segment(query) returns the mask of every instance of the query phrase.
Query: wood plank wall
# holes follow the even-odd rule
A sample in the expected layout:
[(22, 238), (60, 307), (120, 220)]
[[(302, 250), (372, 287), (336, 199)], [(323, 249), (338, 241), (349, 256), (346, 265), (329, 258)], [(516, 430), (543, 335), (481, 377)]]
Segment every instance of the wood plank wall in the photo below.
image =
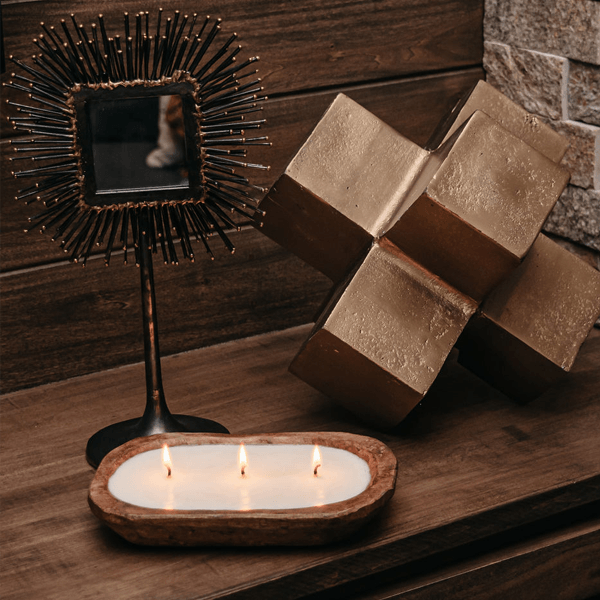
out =
[[(483, 0), (384, 0), (372, 2), (354, 0), (282, 1), (223, 0), (164, 2), (131, 0), (128, 4), (113, 0), (87, 1), (8, 0), (1, 3), (6, 53), (26, 60), (36, 49), (31, 40), (41, 32), (40, 21), (57, 26), (73, 12), (81, 23), (91, 23), (101, 11), (109, 28), (120, 29), (122, 11), (158, 10), (206, 13), (223, 18), (222, 38), (236, 30), (248, 55), (260, 55), (259, 67), (269, 99), (264, 106), (273, 147), (255, 154), (254, 159), (272, 166), (257, 184), (272, 185), (338, 91), (346, 93), (413, 141), (424, 143), (439, 120), (475, 81), (481, 79)], [(2, 151), (0, 237), (1, 348), (2, 392), (6, 392), (139, 361), (143, 358), (138, 272), (135, 267), (116, 260), (106, 269), (102, 260), (91, 260), (85, 268), (67, 263), (63, 252), (46, 236), (23, 232), (27, 217), (37, 212), (35, 206), (27, 207), (13, 200), (17, 186), (10, 173), (11, 131), (3, 118), (0, 143)], [(329, 290), (328, 280), (251, 228), (233, 236), (238, 251), (232, 256), (220, 251), (215, 262), (201, 259), (169, 267), (156, 263), (155, 270), (162, 355), (167, 355), (236, 338), (284, 328), (310, 321)], [(8, 81), (12, 65), (9, 60), (2, 81)], [(12, 114), (3, 102), (2, 117)], [(12, 91), (4, 88), (3, 99)]]

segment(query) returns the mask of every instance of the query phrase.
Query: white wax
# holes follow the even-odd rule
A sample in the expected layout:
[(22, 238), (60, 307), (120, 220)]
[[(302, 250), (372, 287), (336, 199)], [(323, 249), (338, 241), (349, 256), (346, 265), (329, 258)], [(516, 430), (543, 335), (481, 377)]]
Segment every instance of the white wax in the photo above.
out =
[(319, 446), (323, 462), (316, 477), (313, 473), (312, 454), (314, 446), (283, 444), (245, 445), (248, 462), (245, 477), (241, 476), (238, 461), (239, 446), (230, 444), (186, 445), (169, 447), (172, 460), (172, 476), (167, 478), (167, 470), (162, 461), (162, 449), (146, 451), (129, 459), (119, 466), (109, 480), (107, 489), (114, 497), (131, 504), (148, 508), (190, 510), (225, 510), (284, 509), (302, 508), (332, 503), (352, 498), (366, 489), (371, 479), (370, 469), (365, 461), (353, 453), (336, 448)]

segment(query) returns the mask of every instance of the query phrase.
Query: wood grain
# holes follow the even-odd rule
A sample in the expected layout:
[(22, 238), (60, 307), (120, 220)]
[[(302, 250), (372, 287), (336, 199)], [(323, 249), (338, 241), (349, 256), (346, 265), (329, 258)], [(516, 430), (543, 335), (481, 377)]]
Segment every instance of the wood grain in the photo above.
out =
[[(237, 32), (246, 56), (260, 55), (260, 74), (271, 95), (356, 83), (389, 79), (404, 75), (481, 65), (483, 0), (387, 0), (367, 5), (359, 0), (328, 0), (318, 3), (302, 0), (292, 3), (267, 0), (259, 3), (228, 0), (206, 0), (200, 5), (189, 0), (181, 0), (176, 5), (165, 7), (165, 19), (177, 8), (183, 14), (198, 13), (223, 18), (220, 39), (226, 40), (232, 32)], [(31, 40), (42, 32), (40, 21), (58, 28), (61, 20), (74, 13), (78, 23), (85, 23), (87, 31), (100, 13), (104, 13), (108, 35), (123, 33), (122, 14), (125, 9), (132, 15), (140, 11), (151, 11), (154, 24), (159, 4), (141, 0), (133, 0), (125, 6), (115, 0), (103, 0), (96, 2), (57, 0), (36, 0), (25, 3), (14, 3), (3, 6), (3, 23), (5, 35), (5, 54), (25, 59), (38, 50)]]
[[(564, 527), (500, 550), (485, 553), (477, 557), (415, 578), (411, 581), (384, 586), (376, 591), (342, 596), (329, 596), (333, 598), (343, 597), (349, 600), (427, 600), (431, 598), (451, 598), (455, 600), (470, 600), (474, 598), (524, 600), (551, 598), (591, 598), (600, 591), (600, 575), (596, 562), (600, 554), (600, 519), (591, 520)], [(566, 573), (578, 574), (566, 577)]]
[[(318, 549), (141, 549), (125, 542), (101, 525), (88, 510), (86, 496), (93, 474), (84, 457), (85, 440), (98, 429), (115, 421), (139, 416), (144, 398), (143, 365), (134, 365), (10, 394), (2, 398), (0, 489), (3, 514), (0, 526), (4, 549), (0, 583), (6, 600), (90, 598), (175, 600), (185, 598), (298, 598), (370, 577), (403, 566), (410, 580), (410, 565), (428, 558), (433, 574), (439, 553), (455, 554), (461, 547), (508, 531), (515, 535), (528, 525), (600, 501), (600, 408), (597, 401), (600, 387), (600, 332), (594, 330), (584, 346), (566, 383), (525, 406), (514, 404), (450, 361), (423, 402), (399, 428), (383, 435), (372, 431), (285, 371), (308, 331), (306, 326), (167, 357), (164, 362), (165, 389), (172, 410), (218, 420), (236, 434), (294, 431), (346, 431), (374, 436), (393, 449), (399, 464), (397, 491), (379, 519), (347, 542)], [(512, 573), (531, 590), (541, 589), (551, 564), (565, 580), (564, 597), (577, 597), (569, 580), (588, 575), (597, 592), (597, 570), (591, 569), (584, 554), (597, 548), (591, 525), (558, 538), (546, 569), (540, 554), (532, 572), (521, 567), (518, 548), (512, 554), (517, 562), (501, 579), (507, 591)], [(481, 593), (485, 577), (473, 588)], [(582, 560), (571, 560), (575, 551)]]
[[(106, 268), (103, 260), (91, 260), (85, 268), (69, 264), (18, 272), (2, 278), (1, 344), (2, 384), (4, 392), (143, 360), (143, 345), (139, 270), (131, 264), (123, 265), (120, 252), (113, 257), (114, 264)], [(231, 237), (238, 249), (233, 256), (223, 250), (216, 252), (217, 260), (211, 261), (200, 257), (197, 263), (183, 262), (176, 266), (156, 264), (154, 268), (161, 353), (166, 355), (310, 321), (331, 286), (328, 280), (255, 230), (250, 228)]]
[[(284, 95), (310, 90), (393, 79), (399, 77), (481, 65), (483, 49), (482, 41), (483, 1), (479, 0), (387, 0), (367, 5), (358, 0), (329, 0), (316, 4), (307, 0), (283, 4), (274, 0), (259, 3), (207, 0), (201, 6), (189, 0), (182, 0), (175, 6), (184, 14), (197, 12), (223, 18), (221, 38), (225, 40), (233, 32), (239, 33), (244, 57), (260, 55), (259, 71), (269, 95)], [(121, 15), (125, 7), (131, 16), (142, 10), (156, 10), (160, 4), (149, 5), (147, 1), (136, 0), (124, 6), (114, 0), (104, 0), (97, 3), (36, 0), (26, 3), (14, 3), (3, 7), (6, 55), (26, 60), (38, 50), (31, 40), (42, 32), (40, 21), (59, 27), (61, 21), (74, 12), (79, 23), (90, 24), (103, 12), (109, 32), (120, 33), (123, 28)], [(12, 130), (3, 119), (1, 133), (3, 138), (12, 135)], [(7, 60), (7, 72), (1, 80), (8, 81), (14, 64)], [(12, 98), (15, 91), (6, 89), (5, 94)], [(165, 9), (165, 17), (173, 11)]]

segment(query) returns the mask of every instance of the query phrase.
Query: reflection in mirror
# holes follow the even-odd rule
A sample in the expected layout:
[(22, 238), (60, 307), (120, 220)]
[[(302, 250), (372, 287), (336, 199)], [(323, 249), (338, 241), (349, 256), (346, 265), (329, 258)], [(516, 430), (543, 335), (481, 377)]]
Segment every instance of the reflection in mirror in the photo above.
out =
[(126, 99), (89, 101), (88, 107), (91, 130), (93, 161), (97, 195), (148, 190), (189, 189), (188, 166), (186, 156), (184, 120), (181, 97), (177, 94)]

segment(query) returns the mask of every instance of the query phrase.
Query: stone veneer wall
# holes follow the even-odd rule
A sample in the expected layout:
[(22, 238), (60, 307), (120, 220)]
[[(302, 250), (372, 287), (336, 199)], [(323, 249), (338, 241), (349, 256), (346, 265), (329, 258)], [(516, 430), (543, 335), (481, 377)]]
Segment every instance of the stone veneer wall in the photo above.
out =
[(559, 200), (544, 227), (546, 232), (557, 234), (600, 252), (600, 0), (486, 0), (484, 23), (484, 67), (487, 73), (487, 81), (530, 112), (536, 114), (569, 139), (570, 147), (563, 160), (563, 164), (571, 173), (571, 182)]

